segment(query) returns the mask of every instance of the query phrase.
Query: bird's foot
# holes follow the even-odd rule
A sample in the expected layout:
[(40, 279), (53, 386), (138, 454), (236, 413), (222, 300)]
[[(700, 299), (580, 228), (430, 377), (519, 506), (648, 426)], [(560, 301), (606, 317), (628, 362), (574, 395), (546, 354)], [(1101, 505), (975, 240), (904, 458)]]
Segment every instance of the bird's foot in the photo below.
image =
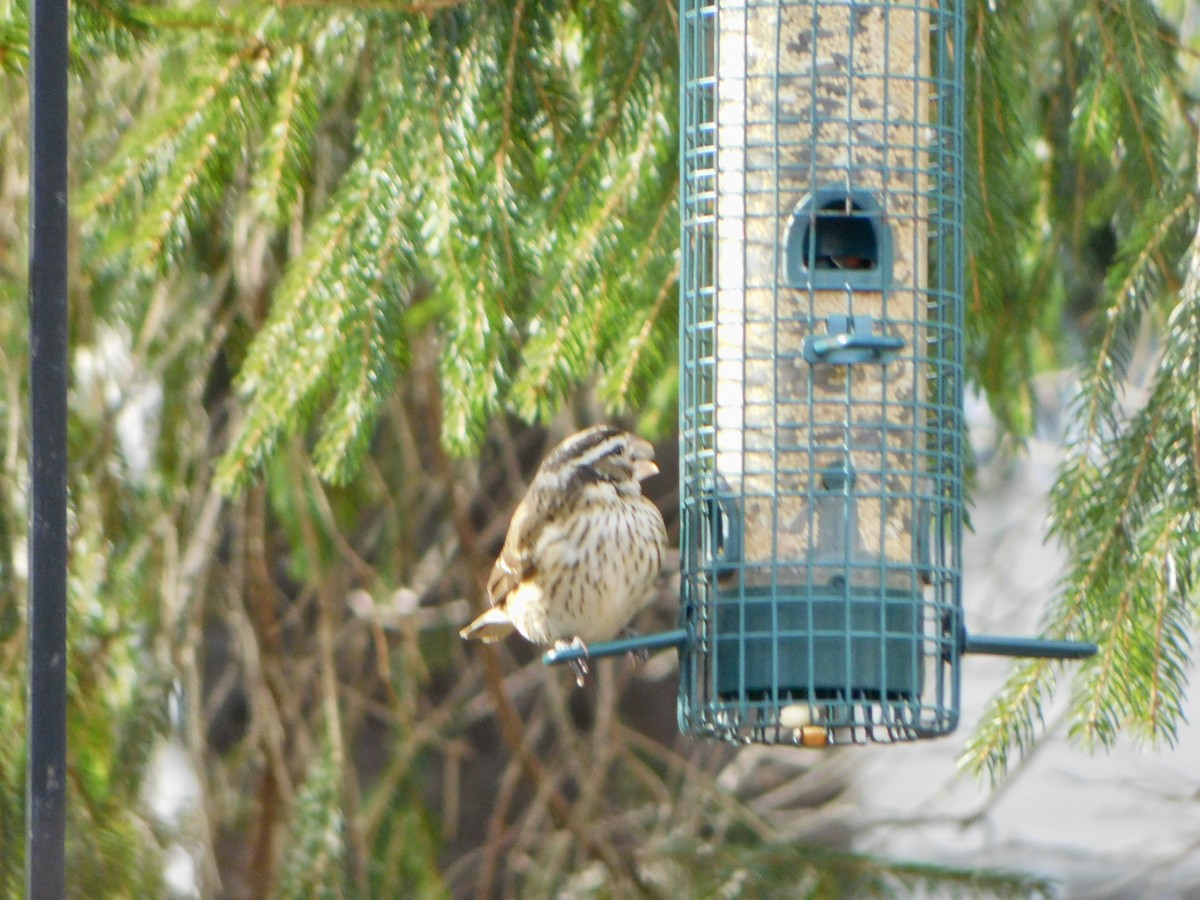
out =
[[(638, 649), (630, 650), (627, 655), (636, 663), (640, 665), (645, 663), (650, 657), (650, 652), (648, 648), (640, 648)], [(631, 628), (623, 628), (617, 637), (624, 639), (631, 639), (639, 636), (638, 632)]]
[(581, 638), (577, 636), (570, 641), (560, 640), (555, 642), (555, 649), (559, 650), (568, 649), (580, 649), (584, 656), (568, 661), (568, 665), (575, 675), (578, 687), (583, 687), (589, 672), (588, 661), (588, 647)]

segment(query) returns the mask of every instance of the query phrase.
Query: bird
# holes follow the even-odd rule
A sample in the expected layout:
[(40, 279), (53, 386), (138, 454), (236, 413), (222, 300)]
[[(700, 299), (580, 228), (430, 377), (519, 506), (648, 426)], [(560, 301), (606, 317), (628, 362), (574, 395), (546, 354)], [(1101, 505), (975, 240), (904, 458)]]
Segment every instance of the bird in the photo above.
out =
[(533, 644), (584, 648), (585, 656), (570, 663), (580, 687), (586, 682), (586, 644), (613, 639), (648, 605), (663, 563), (667, 539), (663, 517), (654, 503), (642, 493), (641, 481), (659, 472), (649, 440), (610, 425), (596, 425), (566, 437), (544, 459), (512, 516), (506, 538), (486, 585), (491, 606), (460, 631), (462, 638), (489, 643), (502, 640), (515, 630)]

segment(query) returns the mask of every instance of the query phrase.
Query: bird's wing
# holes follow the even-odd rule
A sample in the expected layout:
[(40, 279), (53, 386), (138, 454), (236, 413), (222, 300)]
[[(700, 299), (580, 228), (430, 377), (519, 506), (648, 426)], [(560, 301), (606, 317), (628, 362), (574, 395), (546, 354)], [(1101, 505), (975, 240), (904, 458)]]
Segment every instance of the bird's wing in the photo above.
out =
[(514, 513), (504, 545), (491, 571), (487, 585), (487, 593), (491, 606), (459, 632), (463, 638), (480, 640), (488, 644), (502, 639), (515, 629), (506, 609), (506, 598), (533, 569), (528, 551), (522, 552), (518, 548), (528, 546), (526, 530), (531, 522), (526, 503), (521, 502)]
[(534, 569), (529, 548), (530, 527), (533, 523), (533, 517), (529, 513), (527, 504), (523, 501), (515, 510), (510, 524), (504, 545), (490, 573), (487, 585), (487, 593), (492, 606), (501, 605), (509, 593)]
[(507, 543), (494, 564), (488, 580), (487, 591), (489, 599), (493, 606), (502, 604), (504, 600), (511, 591), (515, 589), (522, 579), (525, 569), (516, 555), (509, 553), (510, 548)]

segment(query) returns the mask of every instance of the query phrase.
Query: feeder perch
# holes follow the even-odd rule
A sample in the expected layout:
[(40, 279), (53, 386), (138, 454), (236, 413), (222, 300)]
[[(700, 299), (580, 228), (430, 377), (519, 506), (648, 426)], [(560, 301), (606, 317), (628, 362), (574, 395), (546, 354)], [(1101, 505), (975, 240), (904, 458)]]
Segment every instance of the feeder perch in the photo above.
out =
[[(589, 655), (677, 645), (681, 656), (679, 719), (683, 732), (741, 742), (829, 744), (933, 738), (955, 729), (959, 715), (960, 658), (966, 651), (1071, 658), (1094, 653), (1092, 644), (967, 636), (961, 609), (961, 546), (963, 515), (962, 323), (963, 191), (962, 179), (963, 13), (960, 1), (686, 0), (681, 5), (682, 145), (681, 392), (680, 396), (682, 620), (679, 631), (589, 648)], [(566, 661), (575, 651), (547, 653), (547, 662)]]

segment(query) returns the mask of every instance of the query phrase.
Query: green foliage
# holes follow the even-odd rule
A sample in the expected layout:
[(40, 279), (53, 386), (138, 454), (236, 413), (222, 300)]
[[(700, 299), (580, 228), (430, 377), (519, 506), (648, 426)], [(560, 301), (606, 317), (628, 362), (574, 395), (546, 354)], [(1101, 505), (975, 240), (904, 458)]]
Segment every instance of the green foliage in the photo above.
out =
[(14, 75), (21, 73), (27, 64), (28, 56), (28, 20), (23, 17), (18, 20), (7, 20), (0, 21), (0, 70), (7, 74)]
[[(238, 380), (246, 411), (219, 472), (225, 489), (242, 489), (284, 438), (319, 422), (313, 455), (322, 476), (337, 483), (352, 475), (367, 448), (382, 403), (408, 362), (404, 312), (414, 295), (430, 291), (440, 320), (443, 440), (459, 453), (477, 449), (490, 417), (508, 408), (528, 419), (552, 417), (588, 371), (605, 370), (599, 392), (613, 410), (639, 405), (662, 372), (674, 327), (676, 49), (665, 6), (648, 2), (622, 5), (466, 4), (431, 17), (332, 10), (323, 14), (249, 6), (227, 13), (200, 5), (190, 12), (186, 27), (167, 10), (150, 13), (161, 49), (150, 51), (160, 66), (187, 58), (187, 73), (142, 110), (110, 162), (88, 181), (77, 208), (100, 253), (119, 259), (129, 275), (148, 278), (170, 272), (199, 240), (227, 246), (247, 229), (262, 231), (284, 256), (268, 319), (253, 340)], [(313, 154), (320, 144), (340, 160), (323, 167)]]
[[(1198, 300), (1195, 141), (1176, 57), (1178, 42), (1151, 4), (1088, 2), (1049, 12), (1059, 16), (1047, 58), (1061, 59), (1044, 94), (1042, 198), (1044, 257), (1054, 264), (1063, 311), (1084, 335), (1080, 384), (1068, 437), (1068, 453), (1053, 491), (1050, 531), (1069, 551), (1069, 571), (1045, 618), (1046, 635), (1098, 641), (1100, 655), (1073, 668), (1071, 731), (1086, 747), (1111, 746), (1122, 730), (1153, 743), (1173, 743), (1187, 683), (1196, 601), (1192, 570), (1200, 546), (1194, 526), (1200, 495), (1194, 464), (1199, 440), (1193, 412), (1197, 407), (1196, 352), (1200, 344), (1196, 306)], [(1012, 751), (1025, 752), (1034, 744), (1046, 700), (1057, 682), (1058, 667), (1047, 660), (1020, 663), (988, 709), (962, 760), (968, 767), (1002, 777)], [(1130, 363), (1139, 335), (1156, 333), (1162, 351), (1142, 390), (1130, 386)]]
[(352, 896), (346, 863), (345, 824), (339, 793), (342, 773), (333, 753), (326, 748), (315, 757), (295, 802), (276, 895), (283, 900), (339, 900)]
[(438, 872), (431, 864), (438, 854), (433, 825), (415, 790), (409, 789), (387, 798), (387, 807), (377, 831), (368, 866), (368, 896), (384, 896), (395, 892), (396, 886), (403, 885), (408, 893), (432, 900), (451, 896)]
[[(694, 847), (676, 847), (678, 870), (671, 874), (692, 887), (683, 894), (744, 898), (827, 898), (834, 897), (883, 898), (902, 897), (959, 898), (1033, 898), (1053, 896), (1051, 886), (1044, 881), (984, 870), (963, 871), (944, 866), (896, 863), (858, 854), (848, 854), (822, 849), (731, 841), (723, 847), (707, 847), (698, 854)], [(681, 886), (681, 882), (673, 882), (672, 887)]]
[[(22, 896), (25, 883), (25, 865), (24, 842), (14, 838), (24, 833), (25, 825), (24, 801), (25, 793), (26, 755), (21, 741), (0, 740), (0, 836), (5, 840), (5, 852), (0, 854), (0, 896)], [(10, 735), (24, 733), (25, 701), (14, 667), (15, 657), (5, 646), (3, 659), (6, 667), (1, 674), (4, 693), (0, 698), (0, 733)]]
[[(1200, 382), (1192, 374), (1200, 371), (1200, 236), (1193, 244), (1191, 271), (1165, 329), (1161, 354), (1145, 402), (1123, 418), (1118, 393), (1127, 355), (1127, 341), (1116, 338), (1123, 310), (1111, 310), (1108, 334), (1114, 346), (1101, 349), (1080, 398), (1079, 430), (1054, 490), (1052, 530), (1065, 544), (1073, 561), (1060, 593), (1047, 614), (1047, 634), (1097, 640), (1101, 653), (1080, 665), (1073, 682), (1072, 732), (1088, 746), (1110, 746), (1124, 729), (1151, 742), (1173, 743), (1182, 712), (1196, 611), (1196, 586), (1193, 574), (1200, 549), (1197, 527), (1200, 511)], [(1051, 662), (1040, 660), (1023, 663), (1012, 675), (1003, 693), (994, 701), (967, 752), (972, 766), (987, 766), (994, 778), (1003, 774), (1010, 746), (1026, 751), (1032, 745), (1045, 699), (1054, 681)]]
[(997, 15), (982, 2), (969, 5), (966, 110), (966, 231), (968, 251), (964, 303), (969, 339), (966, 349), (968, 371), (985, 391), (993, 409), (1005, 427), (1022, 436), (1032, 428), (1032, 411), (1028, 385), (1038, 333), (1053, 321), (1053, 303), (1047, 303), (1045, 263), (1036, 249), (1041, 237), (1028, 227), (1036, 206), (1037, 170), (1030, 143), (1037, 111), (1025, 79), (1035, 79), (1028, 46), (1033, 14), (1029, 2), (1006, 4), (1006, 15)]

